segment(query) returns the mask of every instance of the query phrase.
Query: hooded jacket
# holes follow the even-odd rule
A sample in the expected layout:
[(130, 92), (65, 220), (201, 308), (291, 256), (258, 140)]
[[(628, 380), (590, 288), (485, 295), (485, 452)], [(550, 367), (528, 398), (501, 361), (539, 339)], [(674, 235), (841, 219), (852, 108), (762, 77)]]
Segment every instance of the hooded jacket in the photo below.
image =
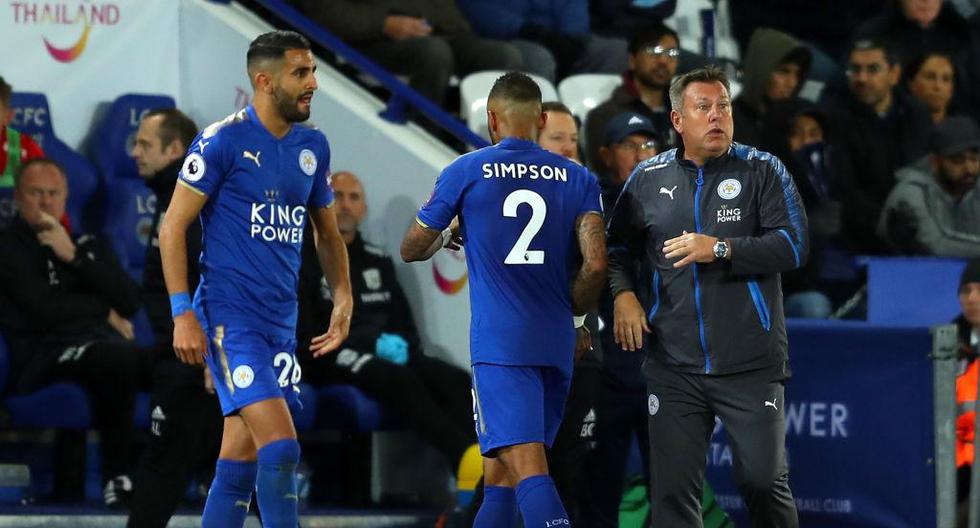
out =
[(902, 168), (896, 174), (897, 183), (886, 199), (878, 226), (878, 233), (895, 252), (903, 254), (917, 254), (950, 257), (980, 257), (980, 181), (959, 200), (948, 194), (937, 181), (929, 159), (925, 157), (913, 164)]
[(791, 60), (800, 65), (800, 79), (793, 97), (799, 93), (807, 76), (811, 60), (810, 52), (800, 41), (789, 35), (773, 29), (763, 28), (754, 32), (747, 48), (743, 62), (743, 75), (744, 85), (741, 93), (733, 102), (732, 108), (735, 125), (734, 138), (737, 142), (754, 146), (759, 145), (763, 135), (763, 121), (768, 103), (767, 90), (771, 75), (781, 63)]

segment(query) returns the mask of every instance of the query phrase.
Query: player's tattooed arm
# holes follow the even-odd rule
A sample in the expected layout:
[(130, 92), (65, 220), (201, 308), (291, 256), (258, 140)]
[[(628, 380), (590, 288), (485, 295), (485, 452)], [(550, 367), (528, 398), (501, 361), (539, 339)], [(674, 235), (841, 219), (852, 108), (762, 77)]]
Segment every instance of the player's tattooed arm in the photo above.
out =
[(422, 261), (427, 260), (444, 247), (456, 250), (462, 245), (458, 219), (453, 219), (449, 227), (441, 232), (422, 225), (420, 221), (416, 218), (403, 239), (400, 252), (404, 262)]
[(595, 213), (586, 213), (578, 217), (576, 221), (576, 232), (583, 259), (582, 265), (572, 285), (572, 306), (574, 314), (583, 315), (595, 309), (601, 290), (605, 283), (607, 266), (605, 230), (602, 217)]

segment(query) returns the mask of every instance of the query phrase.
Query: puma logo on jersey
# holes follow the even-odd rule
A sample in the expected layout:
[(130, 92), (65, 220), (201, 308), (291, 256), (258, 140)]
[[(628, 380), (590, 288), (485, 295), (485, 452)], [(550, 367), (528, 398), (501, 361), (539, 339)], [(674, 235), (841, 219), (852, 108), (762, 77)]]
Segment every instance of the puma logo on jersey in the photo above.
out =
[(262, 152), (258, 151), (254, 154), (246, 150), (242, 152), (244, 158), (253, 160), (257, 166), (257, 167), (261, 167), (259, 157)]
[(777, 398), (775, 398), (771, 401), (764, 401), (764, 407), (772, 407), (773, 409), (778, 411), (778, 409), (776, 405)]
[(663, 187), (660, 188), (659, 193), (668, 195), (672, 201), (674, 199), (673, 192), (676, 190), (677, 186), (676, 184), (674, 187), (668, 190), (667, 188)]

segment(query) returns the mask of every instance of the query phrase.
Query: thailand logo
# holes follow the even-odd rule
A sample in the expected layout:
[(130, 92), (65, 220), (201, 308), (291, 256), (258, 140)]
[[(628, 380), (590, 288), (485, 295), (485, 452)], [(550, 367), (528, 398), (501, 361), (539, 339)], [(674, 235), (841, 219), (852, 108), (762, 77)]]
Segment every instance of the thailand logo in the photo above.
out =
[(452, 295), (457, 293), (463, 288), (467, 281), (467, 274), (463, 250), (457, 251), (440, 251), (435, 254), (433, 258), (433, 276), (436, 284), (441, 291), (448, 295)]
[(76, 2), (51, 3), (43, 2), (11, 2), (9, 6), (13, 9), (14, 23), (22, 25), (82, 26), (81, 34), (70, 45), (63, 47), (56, 46), (47, 36), (41, 36), (42, 40), (50, 56), (59, 62), (70, 63), (77, 59), (85, 51), (93, 26), (112, 26), (118, 24), (120, 17), (120, 9), (118, 5), (110, 3), (97, 4), (88, 2)]

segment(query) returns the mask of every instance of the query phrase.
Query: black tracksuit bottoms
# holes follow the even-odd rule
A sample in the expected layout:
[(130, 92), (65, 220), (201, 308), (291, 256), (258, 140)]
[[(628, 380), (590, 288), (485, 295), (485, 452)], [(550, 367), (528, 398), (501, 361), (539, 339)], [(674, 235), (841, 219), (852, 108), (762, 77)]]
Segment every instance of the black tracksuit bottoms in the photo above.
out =
[(673, 371), (649, 359), (643, 369), (647, 377), (651, 473), (650, 484), (652, 526), (679, 528), (702, 526), (701, 501), (707, 448), (715, 425), (715, 416), (720, 418), (732, 447), (734, 479), (747, 506), (753, 528), (795, 528), (799, 526), (795, 504), (789, 485), (785, 443), (784, 386), (786, 379), (782, 365), (726, 375), (689, 374)]

